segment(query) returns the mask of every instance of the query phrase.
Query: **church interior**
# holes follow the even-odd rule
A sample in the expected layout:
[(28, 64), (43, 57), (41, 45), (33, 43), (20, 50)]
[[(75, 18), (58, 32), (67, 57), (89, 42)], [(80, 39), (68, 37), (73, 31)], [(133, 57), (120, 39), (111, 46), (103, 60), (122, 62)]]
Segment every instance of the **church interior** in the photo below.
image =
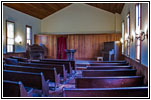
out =
[(149, 98), (149, 71), (148, 41), (149, 21), (149, 3), (147, 2), (97, 2), (84, 3), (78, 2), (59, 2), (55, 3), (51, 2), (3, 2), (2, 9), (2, 22), (3, 20), (2, 27), (2, 58), (2, 94), (3, 98), (13, 97), (20, 98), (37, 98), (52, 98), (85, 97), (114, 98), (119, 97), (124, 98), (128, 97), (135, 98)]

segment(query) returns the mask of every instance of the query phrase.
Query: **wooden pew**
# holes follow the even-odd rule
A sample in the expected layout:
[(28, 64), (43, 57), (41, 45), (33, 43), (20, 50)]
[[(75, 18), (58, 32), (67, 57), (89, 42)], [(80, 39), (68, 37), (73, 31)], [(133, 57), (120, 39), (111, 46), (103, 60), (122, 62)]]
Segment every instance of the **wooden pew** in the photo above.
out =
[(89, 63), (128, 63), (125, 61), (89, 61)]
[(125, 97), (123, 98), (128, 97), (147, 97), (148, 95), (148, 87), (125, 87), (121, 88), (83, 88), (85, 89), (79, 88), (81, 89), (77, 88), (64, 88), (63, 91), (63, 96), (66, 97)]
[(35, 63), (44, 64), (51, 64), (60, 65), (64, 65), (66, 70), (68, 71), (66, 72), (70, 75), (72, 75), (72, 68), (70, 62), (56, 62), (42, 61), (31, 61), (31, 63)]
[(72, 69), (75, 71), (76, 71), (75, 61), (73, 60), (61, 59), (40, 59), (40, 61), (44, 61), (55, 62), (70, 62), (71, 64)]
[(83, 77), (75, 78), (75, 81), (76, 85), (75, 83), (76, 88), (110, 88), (125, 87), (129, 87), (142, 86), (143, 84), (143, 77), (139, 76), (115, 76), (111, 77)]
[(132, 69), (132, 66), (90, 66), (86, 67), (87, 69), (88, 70), (107, 70), (120, 69)]
[(26, 66), (25, 68), (25, 66), (15, 65), (11, 65), (5, 64), (4, 67), (5, 71), (6, 70), (21, 71), (26, 72), (41, 73), (41, 71), (44, 75), (45, 80), (50, 80), (50, 81), (55, 83), (55, 88), (58, 87), (59, 87), (60, 81), (60, 75), (61, 74), (57, 75), (56, 68), (39, 68)]
[(125, 69), (121, 70), (83, 70), (82, 72), (82, 76), (85, 77), (96, 77), (109, 76), (135, 76), (136, 74), (136, 69)]
[(21, 62), (17, 65), (26, 66), (36, 67), (45, 68), (56, 68), (57, 74), (60, 74), (61, 78), (62, 81), (66, 81), (67, 79), (67, 71), (65, 70), (65, 66), (63, 65), (47, 64), (43, 64), (35, 63), (25, 63)]
[(26, 58), (14, 56), (12, 56), (9, 58), (16, 59), (20, 62), (28, 62), (28, 59)]
[(19, 81), (17, 82), (18, 81), (13, 81), (3, 80), (3, 97), (32, 97), (32, 91), (33, 89), (32, 88), (28, 91), (25, 89), (23, 84), (21, 84), (23, 83)]
[(44, 73), (34, 73), (26, 72), (16, 71), (4, 70), (3, 73), (3, 78), (4, 80), (17, 81), (21, 81), (24, 85), (24, 86), (37, 89), (42, 90), (42, 94), (46, 96), (50, 95), (49, 94), (49, 87), (48, 85), (49, 83), (45, 81), (43, 74)]
[(90, 63), (86, 66), (128, 66), (128, 63)]

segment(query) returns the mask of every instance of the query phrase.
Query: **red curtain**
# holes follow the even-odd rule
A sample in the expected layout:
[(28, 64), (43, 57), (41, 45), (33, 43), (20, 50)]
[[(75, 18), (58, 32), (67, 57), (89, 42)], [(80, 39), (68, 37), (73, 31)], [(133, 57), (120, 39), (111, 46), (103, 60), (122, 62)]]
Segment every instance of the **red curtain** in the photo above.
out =
[(66, 37), (59, 37), (57, 40), (58, 51), (57, 55), (57, 59), (66, 59), (66, 55), (65, 50), (67, 46), (66, 45)]

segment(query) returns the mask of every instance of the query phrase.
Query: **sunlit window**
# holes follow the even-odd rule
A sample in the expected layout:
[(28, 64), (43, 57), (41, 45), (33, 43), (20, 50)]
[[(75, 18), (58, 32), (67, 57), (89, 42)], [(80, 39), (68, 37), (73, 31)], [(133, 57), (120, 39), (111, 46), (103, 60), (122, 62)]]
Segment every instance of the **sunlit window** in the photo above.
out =
[(26, 43), (30, 45), (32, 44), (32, 27), (30, 26), (26, 26)]
[[(136, 35), (134, 36), (140, 36), (141, 22), (141, 4), (136, 4)], [(141, 52), (141, 40), (140, 39), (136, 39), (136, 60), (140, 61), (140, 58), (141, 54), (140, 56)]]
[[(127, 33), (129, 37), (130, 34), (130, 14), (128, 14), (127, 17)], [(130, 54), (130, 40), (128, 38), (127, 43), (127, 56), (131, 55)]]
[(14, 43), (15, 29), (14, 31), (15, 27), (15, 23), (14, 22), (6, 21), (6, 27), (7, 37), (6, 41), (7, 39), (6, 43), (7, 41), (7, 52), (9, 53), (10, 52), (14, 52)]
[(124, 22), (122, 22), (122, 54), (124, 54), (124, 39), (125, 41), (124, 32)]

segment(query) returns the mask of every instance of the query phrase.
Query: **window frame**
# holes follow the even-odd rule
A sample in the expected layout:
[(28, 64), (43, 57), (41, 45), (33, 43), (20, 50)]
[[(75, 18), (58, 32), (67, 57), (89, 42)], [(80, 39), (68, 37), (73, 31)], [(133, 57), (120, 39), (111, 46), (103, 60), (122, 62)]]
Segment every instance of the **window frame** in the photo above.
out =
[[(128, 36), (130, 36), (130, 12), (129, 12), (126, 17), (127, 32)], [(127, 57), (130, 57), (130, 40), (128, 38), (127, 43)], [(129, 24), (127, 21), (129, 17)], [(128, 23), (129, 25), (129, 31), (128, 28)]]
[(32, 45), (32, 26), (28, 25), (26, 25), (25, 28), (25, 35), (26, 33), (25, 38), (25, 42), (26, 40), (25, 44), (27, 45), (27, 28), (30, 28), (31, 30), (30, 39), (31, 37), (30, 41), (30, 45)]
[(122, 22), (122, 37), (123, 41), (122, 46), (122, 55), (125, 55), (125, 24), (123, 20)]
[[(6, 20), (6, 53), (15, 53), (15, 34), (16, 36), (15, 32), (15, 22), (8, 20)], [(14, 40), (13, 51), (12, 52), (8, 52), (7, 48), (8, 44), (7, 39), (8, 41), (8, 38), (7, 33), (8, 35), (7, 30), (7, 22), (12, 23), (14, 24)]]
[[(139, 49), (140, 53), (139, 51), (140, 55), (139, 53), (140, 56), (140, 59), (137, 59), (137, 37), (136, 39), (137, 34), (136, 36), (137, 33), (135, 32), (135, 60), (140, 63), (141, 63), (141, 39), (140, 42)], [(141, 3), (136, 3), (135, 6), (135, 29), (136, 31), (136, 6), (139, 4), (140, 4), (140, 19), (139, 17), (140, 21), (140, 31), (142, 28), (142, 4)], [(141, 35), (140, 36), (141, 38)]]

